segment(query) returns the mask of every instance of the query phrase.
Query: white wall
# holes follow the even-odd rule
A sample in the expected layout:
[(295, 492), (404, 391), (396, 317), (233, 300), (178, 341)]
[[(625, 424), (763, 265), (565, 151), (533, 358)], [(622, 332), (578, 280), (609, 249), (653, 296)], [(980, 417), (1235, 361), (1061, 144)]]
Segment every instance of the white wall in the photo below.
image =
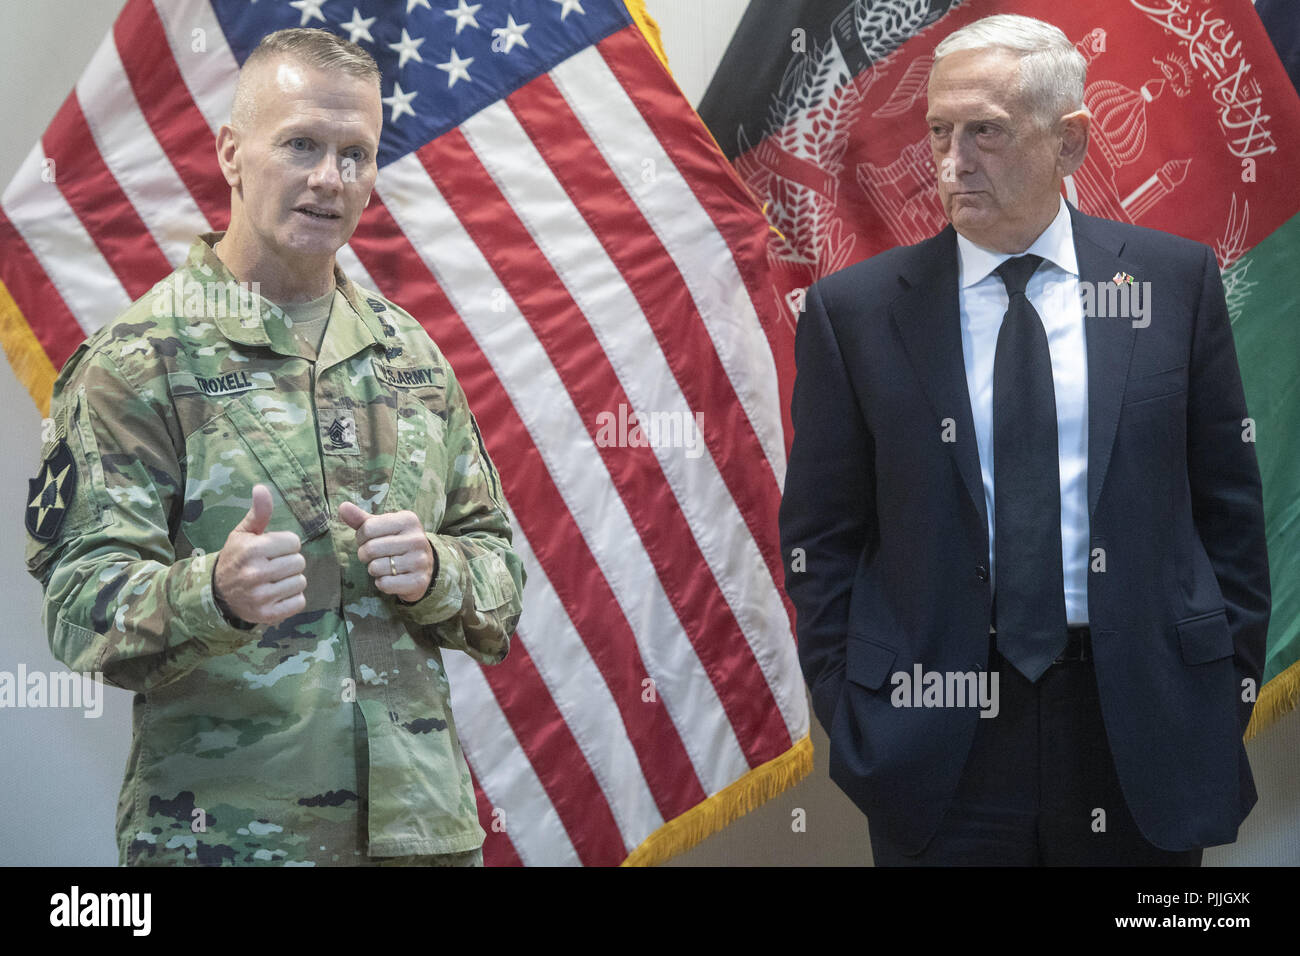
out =
[[(0, 864), (115, 865), (114, 820), (117, 793), (130, 739), (129, 693), (108, 688), (103, 716), (92, 720), (68, 710), (0, 710), (0, 761), (5, 781), (0, 790)], [(4, 72), (0, 122), (7, 143), (0, 151), (0, 186), (6, 185), (69, 92), (123, 4), (117, 0), (0, 0), (0, 63)], [(865, 820), (826, 777), (826, 735), (815, 727), (816, 769), (809, 779), (676, 860), (681, 865), (864, 863), (870, 859)], [(8, 598), (0, 648), (0, 671), (62, 669), (49, 653), (40, 620), (40, 587), (25, 571), (20, 513), (26, 504), (27, 480), (37, 472), (40, 417), (6, 362), (0, 362), (0, 449), (0, 516), (7, 516), (0, 539), (0, 589)], [(1235, 846), (1207, 851), (1206, 864), (1300, 864), (1300, 714), (1294, 713), (1249, 748), (1261, 798)], [(744, 0), (649, 0), (647, 7), (660, 24), (673, 73), (690, 101), (697, 104), (746, 4)], [(794, 808), (806, 811), (807, 832), (793, 834), (789, 822)]]
[[(130, 693), (104, 687), (104, 713), (97, 719), (84, 718), (80, 711), (0, 709), (0, 765), (5, 779), (0, 791), (0, 864), (116, 865), (114, 838), (116, 801), (130, 741)], [(0, 68), (4, 73), (0, 103), (0, 129), (5, 131), (4, 148), (0, 149), (0, 188), (5, 188), (74, 85), (123, 4), (115, 0), (47, 0), (38, 4), (19, 0), (0, 0)], [(41, 625), (41, 586), (25, 572), (23, 519), (28, 481), (39, 467), (40, 417), (25, 388), (16, 379), (7, 361), (0, 362), (0, 518), (0, 593), (6, 595), (0, 641), (0, 670), (14, 673), (21, 662), (30, 670), (53, 671), (66, 669), (51, 654)]]

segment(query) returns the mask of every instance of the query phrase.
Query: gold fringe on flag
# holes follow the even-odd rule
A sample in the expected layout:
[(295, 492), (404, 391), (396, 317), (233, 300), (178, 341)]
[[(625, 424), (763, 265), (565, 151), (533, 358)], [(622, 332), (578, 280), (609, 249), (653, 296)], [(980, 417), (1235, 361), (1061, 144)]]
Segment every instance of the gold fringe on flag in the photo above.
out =
[(52, 364), (28, 323), (2, 281), (0, 281), (0, 341), (18, 381), (28, 390), (42, 417), (47, 416), (56, 372)]
[(667, 56), (662, 44), (662, 38), (660, 29), (657, 23), (646, 11), (644, 0), (624, 0), (625, 6), (651, 47), (666, 69), (670, 71)]
[(624, 861), (623, 866), (646, 866), (659, 864), (693, 847), (706, 838), (800, 781), (811, 772), (813, 765), (813, 749), (810, 736), (805, 736), (783, 754), (753, 769), (731, 784), (694, 807), (655, 830)]
[(1252, 715), (1244, 736), (1244, 741), (1249, 741), (1266, 730), (1300, 704), (1300, 659), (1277, 675), (1264, 686), (1253, 710)]

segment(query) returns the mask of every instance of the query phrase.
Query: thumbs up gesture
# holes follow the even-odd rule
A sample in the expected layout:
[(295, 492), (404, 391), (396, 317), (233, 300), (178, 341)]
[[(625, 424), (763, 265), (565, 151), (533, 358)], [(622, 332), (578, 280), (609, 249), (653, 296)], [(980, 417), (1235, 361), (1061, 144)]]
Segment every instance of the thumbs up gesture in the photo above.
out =
[(258, 484), (253, 487), (251, 508), (230, 533), (218, 555), (214, 572), (214, 590), (233, 615), (248, 623), (276, 623), (305, 609), (305, 560), (300, 552), (301, 544), (298, 535), (290, 531), (266, 532), (273, 511), (270, 490), (264, 485)]
[(350, 502), (343, 502), (337, 511), (341, 520), (355, 530), (358, 559), (366, 565), (377, 589), (411, 603), (418, 601), (428, 590), (435, 570), (434, 555), (418, 515), (408, 510), (372, 515)]

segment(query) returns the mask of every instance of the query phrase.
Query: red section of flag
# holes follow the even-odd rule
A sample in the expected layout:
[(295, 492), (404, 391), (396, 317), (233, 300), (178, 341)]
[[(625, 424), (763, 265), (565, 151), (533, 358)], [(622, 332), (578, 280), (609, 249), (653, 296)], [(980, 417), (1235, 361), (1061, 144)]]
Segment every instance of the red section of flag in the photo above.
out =
[(168, 159), (213, 230), (224, 230), (228, 224), (230, 188), (225, 181), (216, 159), (216, 138), (194, 101), (173, 56), (163, 23), (153, 3), (128, 2), (115, 24), (113, 33), (121, 60), (140, 108), (154, 135)]
[(85, 144), (93, 140), (75, 93), (67, 98), (42, 138), (45, 154), (54, 163), (55, 181), (64, 198), (131, 298), (138, 298), (146, 293), (155, 281), (171, 271), (171, 267), (96, 149), (85, 149)]
[(3, 252), (0, 269), (6, 287), (15, 304), (24, 316), (40, 316), (38, 321), (28, 321), (32, 332), (56, 370), (61, 368), (84, 337), (84, 333), (66, 302), (7, 216), (0, 209), (0, 248)]

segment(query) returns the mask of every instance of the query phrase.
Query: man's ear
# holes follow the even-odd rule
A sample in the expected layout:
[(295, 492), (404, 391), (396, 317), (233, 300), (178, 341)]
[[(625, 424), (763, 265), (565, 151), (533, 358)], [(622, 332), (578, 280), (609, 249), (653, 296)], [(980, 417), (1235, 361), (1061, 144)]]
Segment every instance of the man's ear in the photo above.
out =
[(238, 188), (240, 184), (240, 178), (238, 161), (239, 141), (239, 135), (229, 123), (221, 125), (216, 138), (216, 147), (217, 159), (224, 177), (231, 188)]
[(1062, 177), (1072, 174), (1082, 163), (1085, 157), (1089, 139), (1091, 120), (1090, 112), (1085, 107), (1063, 116), (1058, 122), (1057, 129), (1062, 141), (1058, 161), (1058, 171)]

